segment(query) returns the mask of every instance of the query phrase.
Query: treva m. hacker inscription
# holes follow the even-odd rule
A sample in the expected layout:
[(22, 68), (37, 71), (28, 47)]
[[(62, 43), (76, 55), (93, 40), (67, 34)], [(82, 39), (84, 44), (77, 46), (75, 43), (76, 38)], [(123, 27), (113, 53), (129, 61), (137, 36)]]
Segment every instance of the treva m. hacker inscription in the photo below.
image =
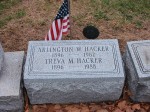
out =
[(150, 102), (150, 40), (146, 40), (142, 41), (132, 41), (127, 43), (127, 46), (125, 60), (127, 70), (126, 70), (128, 75), (127, 76), (129, 88), (132, 94), (131, 98), (135, 101), (144, 102)]
[[(31, 103), (35, 104), (46, 103), (59, 103), (84, 102), (110, 100), (115, 100), (120, 97), (124, 82), (124, 73), (120, 53), (118, 46), (118, 41), (116, 40), (86, 40), (75, 40), (69, 41), (70, 40), (66, 41), (51, 42), (41, 41), (33, 41), (29, 42), (28, 52), (25, 67), (24, 78), (25, 86), (27, 90)], [(41, 95), (41, 99), (35, 99)], [(109, 94), (115, 93), (114, 96)], [(104, 92), (103, 89), (107, 89)]]

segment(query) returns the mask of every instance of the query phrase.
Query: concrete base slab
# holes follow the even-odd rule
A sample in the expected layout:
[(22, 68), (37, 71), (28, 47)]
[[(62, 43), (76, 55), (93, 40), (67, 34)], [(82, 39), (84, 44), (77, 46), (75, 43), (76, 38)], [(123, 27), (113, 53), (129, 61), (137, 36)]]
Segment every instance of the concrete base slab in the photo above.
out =
[(24, 56), (24, 52), (22, 51), (18, 52), (6, 52), (4, 56), (4, 64), (0, 77), (0, 112), (23, 112), (23, 107), (24, 103), (22, 89), (21, 81), (22, 79), (22, 68)]

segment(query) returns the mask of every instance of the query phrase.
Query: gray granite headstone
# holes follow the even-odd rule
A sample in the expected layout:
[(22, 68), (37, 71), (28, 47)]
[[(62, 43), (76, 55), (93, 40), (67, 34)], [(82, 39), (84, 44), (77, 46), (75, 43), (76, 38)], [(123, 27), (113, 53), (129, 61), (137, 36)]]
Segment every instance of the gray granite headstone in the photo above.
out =
[(22, 71), (22, 67), (24, 55), (24, 52), (22, 51), (18, 52), (6, 52), (4, 55), (4, 65), (0, 77), (0, 112), (23, 112), (24, 104), (22, 88), (21, 82), (22, 76), (21, 77)]
[(150, 40), (146, 40), (144, 41), (136, 41), (128, 42), (127, 44), (125, 58), (124, 57), (126, 67), (127, 75), (128, 85), (131, 92), (131, 96), (132, 100), (140, 102), (150, 102)]
[(25, 67), (24, 76), (24, 82), (31, 104), (55, 103), (71, 103), (88, 102), (111, 101), (117, 100), (121, 95), (124, 84), (124, 79), (125, 81), (123, 66), (118, 44), (118, 41), (114, 39), (110, 40), (69, 40), (48, 42), (46, 41), (33, 41), (29, 42)]
[(3, 49), (1, 45), (1, 42), (0, 44), (0, 73), (1, 75), (1, 70), (3, 65), (3, 61), (4, 55)]

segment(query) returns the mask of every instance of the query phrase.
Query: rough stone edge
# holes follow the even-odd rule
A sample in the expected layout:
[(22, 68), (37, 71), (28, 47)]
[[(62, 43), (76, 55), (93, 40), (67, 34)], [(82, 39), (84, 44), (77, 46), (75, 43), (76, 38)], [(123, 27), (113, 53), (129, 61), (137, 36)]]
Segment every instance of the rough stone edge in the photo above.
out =
[[(48, 100), (49, 101), (45, 101), (47, 100), (45, 97), (44, 99), (45, 95), (44, 96), (42, 99), (44, 100), (42, 102), (39, 98), (40, 96), (41, 98), (43, 94), (42, 94), (43, 89), (45, 91), (47, 90), (48, 92), (49, 90), (47, 87), (43, 86), (44, 84), (39, 85), (39, 84), (38, 80), (37, 82), (32, 80), (28, 81), (29, 82), (25, 84), (26, 88), (28, 92), (28, 94), (30, 101), (31, 104), (35, 104), (52, 103), (56, 103), (67, 104), (74, 103), (89, 102), (89, 103), (92, 102), (110, 101), (115, 101), (119, 99), (122, 93), (123, 88), (124, 84), (124, 78), (119, 79), (121, 78), (120, 77), (118, 78), (114, 81), (113, 86), (114, 85), (115, 85), (114, 87), (114, 91), (112, 91), (113, 96), (109, 95), (111, 97), (107, 97), (105, 96), (104, 98), (104, 94), (100, 94), (101, 93), (103, 92), (98, 93), (93, 91), (94, 94), (99, 94), (98, 96), (100, 98), (95, 99), (91, 99), (91, 96), (89, 100), (83, 101), (85, 100), (79, 101), (66, 101), (58, 100), (62, 98), (61, 95), (55, 102), (52, 96), (52, 99), (48, 99)], [(105, 83), (107, 84), (111, 82), (113, 82), (112, 79), (112, 78), (107, 79), (106, 77), (106, 80), (103, 82), (107, 82)], [(53, 86), (50, 90), (55, 90), (55, 92), (60, 92), (58, 91), (60, 90), (54, 87), (53, 89)], [(110, 89), (112, 85), (108, 84), (110, 85), (106, 87), (106, 91), (105, 92)], [(55, 95), (58, 96), (58, 94), (63, 95), (65, 92), (60, 91), (61, 92)], [(100, 82), (102, 81), (105, 79), (101, 78), (103, 79), (98, 80), (100, 79), (93, 79), (98, 81)], [(79, 92), (82, 91), (81, 93), (83, 96), (84, 89), (83, 91), (79, 89)], [(54, 86), (55, 84), (56, 83), (61, 81), (54, 81), (55, 83), (54, 82)], [(77, 89), (73, 92), (78, 92), (78, 89)], [(51, 94), (49, 94), (48, 94), (47, 97), (50, 96), (51, 98)], [(74, 82), (76, 80), (72, 79), (70, 79)], [(73, 86), (77, 87), (76, 83), (75, 86), (73, 83)], [(115, 94), (116, 91), (119, 94)], [(52, 93), (51, 91), (49, 92), (48, 93)], [(104, 100), (104, 99), (108, 99), (109, 100)], [(66, 80), (62, 81), (65, 82), (65, 81)], [(43, 92), (45, 94), (46, 92)], [(75, 97), (78, 98), (78, 96)], [(81, 79), (84, 80), (86, 79)], [(92, 82), (94, 83), (93, 80)], [(52, 84), (47, 84), (50, 85)], [(38, 94), (36, 93), (39, 92)], [(69, 94), (68, 92), (67, 95)], [(117, 80), (118, 80), (118, 81), (115, 81)], [(81, 80), (80, 82), (82, 82)], [(119, 81), (119, 85), (118, 82)], [(102, 83), (98, 83), (100, 84)], [(32, 85), (33, 84), (35, 85)], [(92, 88), (92, 85), (91, 86)]]
[[(137, 72), (132, 59), (128, 46), (126, 46), (126, 50), (123, 56), (123, 60), (125, 64), (126, 77), (127, 81), (128, 88), (131, 93), (131, 96), (130, 97), (132, 101), (137, 102), (150, 102), (150, 100), (147, 98), (145, 98), (145, 94), (143, 94), (143, 93), (147, 92), (145, 91), (140, 91), (146, 89), (148, 82), (147, 80), (140, 80)], [(149, 94), (149, 96), (146, 94), (149, 98), (150, 96)], [(143, 92), (142, 94), (141, 93), (142, 92)]]
[(4, 57), (4, 53), (1, 43), (0, 44), (0, 50), (1, 48), (0, 52), (2, 57), (0, 57), (0, 63), (2, 63), (2, 65), (0, 65), (0, 73), (1, 75), (1, 71), (3, 67)]
[(125, 67), (126, 74), (127, 84), (129, 89), (131, 93), (131, 96), (130, 96), (132, 100), (136, 99), (136, 92), (138, 84), (138, 79), (137, 74), (135, 69), (135, 65), (134, 67), (131, 57), (131, 54), (129, 52), (128, 46), (126, 46), (126, 50), (123, 59), (124, 57), (123, 61), (124, 59)]

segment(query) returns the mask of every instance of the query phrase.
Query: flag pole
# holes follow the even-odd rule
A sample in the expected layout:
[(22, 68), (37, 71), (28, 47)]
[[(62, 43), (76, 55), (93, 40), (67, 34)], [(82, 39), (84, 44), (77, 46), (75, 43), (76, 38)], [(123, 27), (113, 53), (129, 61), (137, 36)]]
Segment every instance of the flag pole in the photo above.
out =
[(70, 9), (71, 5), (70, 7), (71, 3), (70, 0), (68, 0), (68, 3), (69, 13), (70, 25), (70, 32), (69, 41), (71, 36), (72, 36), (71, 27), (71, 7)]

